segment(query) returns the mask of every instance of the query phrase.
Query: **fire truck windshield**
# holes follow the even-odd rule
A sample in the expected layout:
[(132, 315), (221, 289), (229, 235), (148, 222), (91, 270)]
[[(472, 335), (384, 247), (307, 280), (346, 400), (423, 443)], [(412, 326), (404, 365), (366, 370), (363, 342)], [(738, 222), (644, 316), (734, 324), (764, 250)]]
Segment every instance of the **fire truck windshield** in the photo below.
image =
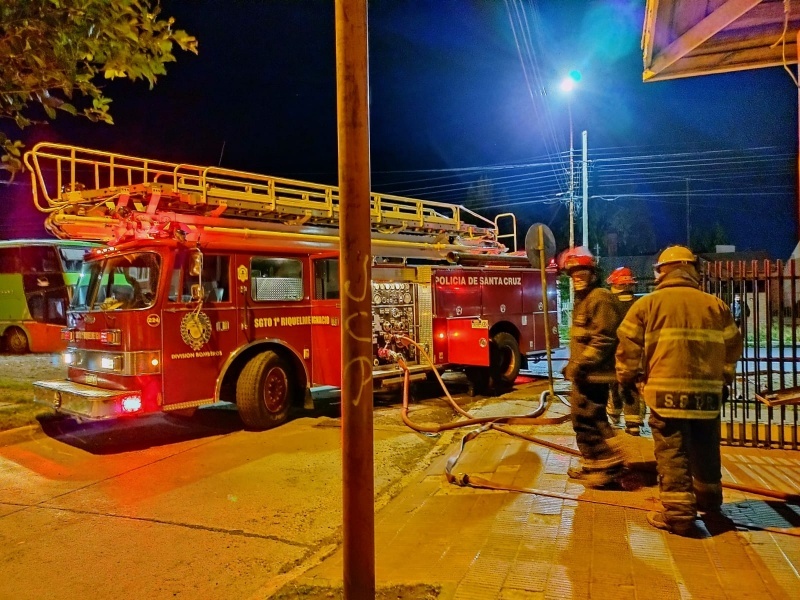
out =
[(135, 252), (131, 253), (88, 261), (84, 265), (72, 299), (71, 308), (78, 310), (94, 310), (109, 311), (150, 308), (154, 303), (161, 267), (161, 259), (158, 254), (149, 252)]

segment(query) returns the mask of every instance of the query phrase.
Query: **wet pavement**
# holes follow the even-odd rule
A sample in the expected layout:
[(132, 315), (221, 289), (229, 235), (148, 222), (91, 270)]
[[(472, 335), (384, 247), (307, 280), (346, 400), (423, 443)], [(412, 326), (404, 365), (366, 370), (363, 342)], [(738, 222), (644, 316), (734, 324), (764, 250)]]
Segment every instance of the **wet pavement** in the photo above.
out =
[[(706, 599), (783, 599), (800, 598), (800, 505), (725, 488), (723, 518), (699, 522), (688, 538), (655, 529), (646, 522), (647, 512), (661, 507), (652, 474), (637, 491), (601, 491), (588, 489), (566, 476), (567, 467), (578, 462), (574, 456), (494, 431), (487, 431), (468, 443), (455, 471), (529, 491), (525, 492), (478, 489), (449, 484), (444, 475), (446, 460), (458, 452), (465, 430), (444, 433), (439, 440), (440, 456), (424, 471), (414, 475), (401, 492), (376, 513), (376, 586), (427, 584), (439, 586), (441, 599), (519, 599), (523, 598)], [(800, 494), (800, 454), (791, 451), (723, 447), (724, 481)], [(343, 569), (341, 548), (317, 563), (301, 565), (289, 576), (283, 594), (294, 588), (341, 587)], [(477, 416), (526, 413), (543, 388), (543, 384), (528, 384), (473, 413)], [(557, 425), (512, 427), (516, 430), (553, 443), (576, 447), (569, 422)], [(648, 435), (636, 438), (621, 433), (628, 464), (653, 467), (652, 442)], [(548, 409), (546, 416), (565, 415), (569, 408), (556, 401)]]

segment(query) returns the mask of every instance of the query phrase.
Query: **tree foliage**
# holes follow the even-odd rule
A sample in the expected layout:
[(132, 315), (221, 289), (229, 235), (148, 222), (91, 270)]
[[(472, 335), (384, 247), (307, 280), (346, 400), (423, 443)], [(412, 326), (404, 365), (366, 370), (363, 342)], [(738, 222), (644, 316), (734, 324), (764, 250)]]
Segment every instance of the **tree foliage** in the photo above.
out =
[[(174, 46), (197, 54), (197, 40), (184, 31), (173, 29), (174, 18), (162, 18), (159, 0), (14, 0), (0, 3), (0, 126), (13, 121), (19, 129), (55, 118), (60, 111), (96, 122), (114, 123), (109, 110), (111, 99), (104, 94), (102, 81), (117, 78), (148, 81), (151, 89), (159, 76), (166, 74), (166, 63), (174, 61)], [(21, 169), (22, 142), (11, 138), (9, 133), (0, 130), (1, 167), (13, 174)]]
[(724, 228), (719, 222), (715, 222), (711, 228), (705, 228), (701, 230), (692, 232), (690, 246), (696, 252), (707, 252), (711, 253), (716, 252), (716, 246), (729, 244), (728, 236)]
[(657, 249), (656, 237), (651, 215), (645, 202), (637, 199), (618, 201), (618, 206), (611, 220), (611, 225), (618, 235), (619, 250), (622, 255), (640, 255), (654, 253)]

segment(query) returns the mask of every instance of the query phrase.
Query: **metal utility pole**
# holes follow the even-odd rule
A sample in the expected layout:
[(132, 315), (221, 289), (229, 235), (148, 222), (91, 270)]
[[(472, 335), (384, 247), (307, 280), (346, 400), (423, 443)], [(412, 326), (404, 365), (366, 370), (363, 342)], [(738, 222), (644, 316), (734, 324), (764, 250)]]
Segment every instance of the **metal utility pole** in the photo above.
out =
[(582, 246), (589, 248), (588, 231), (588, 134), (585, 129), (582, 133), (582, 221)]
[(569, 199), (568, 203), (569, 213), (569, 247), (573, 249), (575, 245), (574, 226), (574, 156), (573, 133), (573, 122), (571, 108), (571, 102), (567, 102), (569, 121)]
[(686, 191), (685, 195), (686, 199), (686, 246), (690, 248), (690, 213), (689, 190), (689, 185), (690, 179), (686, 177)]
[(342, 388), (341, 392), (343, 487), (343, 581), (344, 597), (349, 600), (375, 598), (374, 487), (373, 462), (373, 415), (371, 282), (370, 171), (369, 142), (367, 0), (335, 0), (338, 147), (340, 202), (340, 272), (342, 351)]

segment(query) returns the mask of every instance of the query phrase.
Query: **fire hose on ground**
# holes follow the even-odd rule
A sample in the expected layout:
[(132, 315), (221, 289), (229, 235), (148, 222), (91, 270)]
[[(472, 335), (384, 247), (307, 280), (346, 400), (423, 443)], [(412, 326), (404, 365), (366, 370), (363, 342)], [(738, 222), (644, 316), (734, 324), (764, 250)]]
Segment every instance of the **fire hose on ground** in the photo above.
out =
[[(550, 388), (540, 396), (538, 406), (530, 413), (523, 415), (476, 417), (460, 407), (451, 396), (444, 381), (425, 350), (416, 342), (405, 336), (398, 336), (398, 340), (414, 346), (429, 364), (444, 393), (448, 403), (463, 419), (435, 425), (425, 425), (413, 422), (409, 416), (409, 400), (410, 372), (403, 356), (387, 350), (386, 354), (397, 362), (404, 374), (401, 418), (408, 427), (416, 431), (426, 433), (439, 433), (460, 428), (474, 426), (479, 427), (462, 438), (459, 451), (448, 459), (445, 470), (446, 479), (450, 484), (478, 488), (516, 492), (587, 503), (620, 507), (646, 511), (652, 508), (592, 497), (588, 498), (576, 495), (548, 490), (499, 484), (484, 478), (463, 473), (453, 472), (468, 442), (473, 440), (485, 431), (494, 430), (510, 435), (564, 454), (580, 457), (580, 450), (517, 432), (503, 425), (558, 425), (570, 420), (570, 414), (554, 417), (543, 417), (555, 396), (550, 376)], [(723, 488), (780, 500), (787, 503), (800, 504), (800, 495), (770, 489), (722, 481)], [(641, 477), (637, 477), (636, 471), (654, 473), (654, 467), (645, 462), (639, 465), (629, 465), (632, 475), (619, 481), (625, 490), (637, 489), (645, 485)], [(732, 524), (747, 528), (800, 537), (800, 534), (775, 528), (733, 522)]]

